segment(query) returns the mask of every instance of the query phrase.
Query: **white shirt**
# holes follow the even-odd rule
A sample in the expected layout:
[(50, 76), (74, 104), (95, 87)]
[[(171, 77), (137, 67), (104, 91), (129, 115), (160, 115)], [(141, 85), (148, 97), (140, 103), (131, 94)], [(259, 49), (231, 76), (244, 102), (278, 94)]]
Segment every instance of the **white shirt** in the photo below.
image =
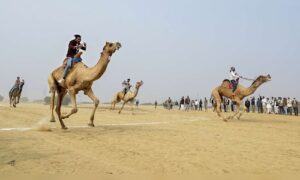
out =
[(263, 99), (262, 100), (262, 105), (265, 106), (266, 106), (267, 102), (267, 99), (265, 98)]
[(230, 71), (229, 78), (230, 82), (232, 80), (237, 80), (239, 77), (237, 73), (233, 71)]
[(287, 101), (287, 107), (292, 107), (292, 101), (293, 100), (289, 99)]

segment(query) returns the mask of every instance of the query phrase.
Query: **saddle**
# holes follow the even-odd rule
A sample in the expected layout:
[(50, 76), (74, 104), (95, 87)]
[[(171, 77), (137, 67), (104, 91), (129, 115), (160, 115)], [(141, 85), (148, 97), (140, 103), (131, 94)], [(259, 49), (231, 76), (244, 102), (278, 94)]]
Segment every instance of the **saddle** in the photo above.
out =
[[(73, 57), (76, 58), (81, 59), (81, 56), (83, 52), (79, 51), (81, 52), (79, 52)], [(66, 67), (68, 58), (66, 58), (63, 60), (63, 64), (62, 67), (65, 68)], [(81, 61), (73, 61), (72, 66), (72, 67), (79, 62)], [(85, 66), (87, 67), (86, 64)]]

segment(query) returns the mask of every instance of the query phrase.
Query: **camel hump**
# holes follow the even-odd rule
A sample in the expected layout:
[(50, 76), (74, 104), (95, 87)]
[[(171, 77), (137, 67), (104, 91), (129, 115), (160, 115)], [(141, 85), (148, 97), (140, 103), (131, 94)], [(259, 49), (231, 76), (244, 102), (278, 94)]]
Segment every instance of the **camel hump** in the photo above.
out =
[(231, 83), (228, 79), (224, 79), (221, 85), (223, 87), (231, 89), (232, 88)]
[(229, 79), (225, 79), (224, 78), (223, 83), (226, 82), (230, 83), (230, 80)]

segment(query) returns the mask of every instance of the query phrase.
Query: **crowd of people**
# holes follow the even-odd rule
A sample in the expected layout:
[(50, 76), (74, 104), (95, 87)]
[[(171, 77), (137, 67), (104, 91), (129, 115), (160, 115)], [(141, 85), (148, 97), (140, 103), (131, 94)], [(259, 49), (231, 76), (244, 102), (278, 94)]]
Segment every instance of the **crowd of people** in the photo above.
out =
[(255, 113), (254, 112), (270, 114), (283, 114), (294, 115), (298, 116), (298, 113), (299, 103), (296, 98), (284, 97), (274, 97), (268, 98), (270, 97), (259, 96), (258, 98), (252, 97), (250, 99), (246, 99), (245, 103), (246, 111)]
[[(246, 113), (247, 112), (271, 114), (281, 114), (294, 115), (298, 116), (298, 112), (299, 102), (295, 99), (297, 98), (273, 97), (270, 98), (262, 96), (257, 97), (259, 98), (252, 97), (245, 100)], [(178, 106), (178, 109), (183, 111), (196, 110), (202, 111), (203, 110), (207, 111), (209, 102), (213, 106), (213, 99), (206, 99), (208, 98), (200, 99), (196, 99), (192, 100), (189, 96), (183, 97), (178, 101), (174, 101), (169, 97), (163, 104), (164, 108), (171, 110), (174, 106)], [(234, 102), (232, 102), (229, 98), (223, 97), (221, 105), (221, 112), (234, 112), (236, 107)]]
[(192, 110), (197, 110), (201, 111), (203, 110), (207, 111), (208, 109), (208, 104), (209, 102), (207, 98), (201, 99), (199, 99), (191, 100), (189, 96), (184, 97), (183, 95), (182, 98), (178, 101), (173, 102), (171, 98), (169, 97), (163, 104), (163, 106), (167, 109), (173, 109), (174, 106), (178, 106), (179, 110), (187, 111)]

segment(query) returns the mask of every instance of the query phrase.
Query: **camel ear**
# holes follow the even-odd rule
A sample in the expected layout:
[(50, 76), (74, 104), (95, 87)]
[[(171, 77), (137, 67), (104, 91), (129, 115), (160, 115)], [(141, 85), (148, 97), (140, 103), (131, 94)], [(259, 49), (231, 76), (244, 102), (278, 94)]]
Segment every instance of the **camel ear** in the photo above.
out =
[(110, 43), (106, 41), (106, 45), (108, 45)]
[(140, 80), (141, 84), (145, 83), (141, 80), (141, 82)]

